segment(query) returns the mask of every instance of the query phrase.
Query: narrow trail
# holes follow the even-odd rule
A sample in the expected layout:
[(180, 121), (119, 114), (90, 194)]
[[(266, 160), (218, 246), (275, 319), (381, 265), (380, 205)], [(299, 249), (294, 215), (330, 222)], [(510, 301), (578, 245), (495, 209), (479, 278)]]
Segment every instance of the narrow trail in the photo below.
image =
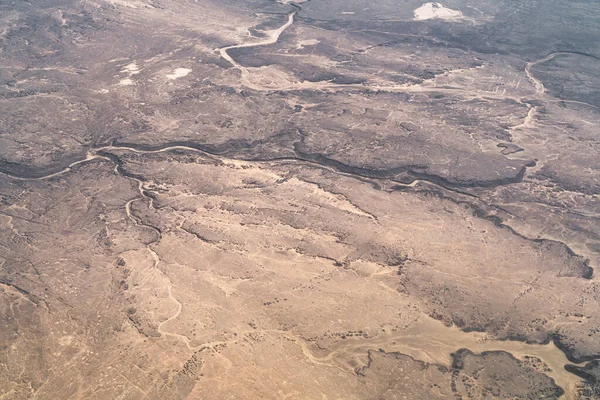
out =
[[(546, 91), (544, 84), (532, 74), (531, 69), (533, 67), (551, 60), (557, 56), (562, 55), (578, 55), (592, 58), (596, 60), (600, 60), (599, 58), (590, 54), (576, 52), (562, 51), (552, 53), (545, 57), (536, 61), (526, 63), (525, 69), (525, 73), (534, 85), (536, 88), (536, 95), (543, 95)], [(580, 104), (584, 104), (589, 106), (596, 107), (596, 106), (583, 102), (566, 100), (566, 102), (571, 102)]]
[(71, 171), (74, 167), (96, 160), (101, 159), (111, 161), (108, 157), (98, 154), (93, 150), (89, 150), (86, 154), (85, 158), (73, 162), (66, 167), (59, 171), (37, 177), (28, 177), (20, 176), (6, 172), (0, 171), (0, 174), (3, 174), (15, 180), (26, 181), (40, 181), (50, 179), (62, 175)]
[[(450, 327), (423, 314), (405, 329), (395, 333), (385, 332), (369, 338), (356, 337), (334, 344), (330, 349), (321, 349), (301, 336), (290, 331), (277, 329), (253, 329), (238, 331), (236, 339), (208, 342), (193, 347), (188, 337), (168, 332), (162, 332), (163, 335), (180, 339), (192, 352), (221, 345), (237, 344), (244, 341), (247, 334), (265, 334), (285, 337), (299, 346), (304, 356), (312, 364), (337, 369), (344, 373), (354, 374), (357, 370), (347, 363), (348, 358), (359, 360), (370, 351), (377, 351), (382, 348), (389, 352), (399, 352), (422, 361), (451, 367), (452, 361), (451, 354), (459, 348), (467, 348), (477, 353), (499, 351), (505, 351), (517, 357), (531, 356), (538, 357), (548, 364), (551, 370), (546, 372), (566, 393), (561, 397), (569, 400), (574, 399), (577, 386), (583, 379), (565, 370), (563, 366), (569, 362), (564, 353), (553, 344), (528, 344), (523, 342), (494, 340), (479, 332), (464, 332), (454, 326)], [(163, 323), (177, 318), (178, 313)]]
[[(241, 73), (241, 83), (250, 88), (257, 91), (290, 91), (317, 90), (333, 92), (342, 91), (346, 91), (350, 89), (406, 93), (437, 92), (442, 91), (462, 93), (466, 93), (464, 89), (453, 87), (441, 87), (417, 85), (375, 85), (353, 84), (339, 84), (327, 81), (315, 82), (306, 81), (296, 82), (290, 82), (286, 85), (277, 85), (267, 86), (254, 83), (250, 79), (252, 74), (249, 70), (234, 59), (228, 52), (229, 50), (258, 47), (271, 45), (277, 43), (282, 33), (293, 25), (295, 16), (302, 8), (298, 5), (294, 5), (295, 10), (288, 15), (288, 19), (286, 23), (277, 29), (267, 32), (267, 38), (261, 41), (227, 46), (219, 49), (220, 56), (227, 61)], [(474, 94), (502, 100), (509, 98), (515, 100), (516, 98), (485, 91), (470, 91), (467, 93), (470, 97)]]
[(534, 85), (536, 89), (536, 95), (543, 95), (545, 92), (545, 87), (541, 81), (534, 77), (534, 76), (531, 72), (531, 68), (537, 65), (548, 61), (554, 58), (555, 56), (564, 53), (552, 53), (546, 57), (537, 61), (531, 62), (526, 63), (525, 70), (526, 75)]
[[(153, 199), (146, 194), (143, 181), (130, 175), (120, 174), (134, 180), (138, 183), (137, 188), (140, 196), (128, 201), (125, 205), (125, 209), (126, 215), (135, 226), (142, 226), (153, 231), (158, 235), (156, 240), (146, 245), (146, 250), (152, 255), (153, 263), (149, 268), (159, 272), (168, 282), (167, 287), (168, 296), (169, 300), (176, 304), (177, 310), (172, 316), (158, 324), (157, 329), (158, 333), (162, 336), (172, 336), (184, 341), (190, 346), (185, 336), (169, 332), (163, 329), (163, 325), (179, 317), (183, 307), (180, 301), (175, 298), (172, 293), (172, 283), (168, 275), (159, 269), (160, 258), (152, 246), (160, 241), (162, 237), (160, 230), (154, 226), (145, 223), (139, 218), (132, 213), (132, 205), (139, 201), (148, 200), (148, 208), (153, 210)], [(93, 160), (97, 158), (107, 159), (111, 161), (108, 157), (92, 155), (87, 154), (86, 160)], [(82, 162), (77, 162), (64, 169), (61, 173), (69, 172), (72, 166)], [(56, 176), (59, 173), (55, 173), (45, 178)], [(115, 170), (121, 168), (117, 163)]]
[[(27, 181), (41, 181), (58, 177), (72, 171), (73, 167), (96, 160), (101, 159), (115, 164), (115, 173), (136, 181), (138, 185), (140, 196), (126, 204), (126, 214), (138, 224), (154, 230), (160, 238), (161, 233), (157, 228), (135, 219), (131, 212), (131, 207), (134, 202), (147, 198), (149, 205), (149, 209), (153, 207), (153, 198), (146, 194), (142, 178), (128, 173), (122, 168), (119, 158), (110, 151), (132, 152), (138, 154), (155, 154), (181, 150), (193, 152), (224, 162), (239, 162), (239, 159), (222, 156), (200, 148), (182, 145), (168, 145), (164, 147), (153, 149), (142, 149), (126, 145), (110, 145), (89, 150), (84, 159), (76, 161), (59, 171), (36, 177), (27, 177), (19, 176), (2, 171), (0, 173), (16, 180)], [(320, 160), (312, 160), (291, 156), (274, 159), (240, 160), (248, 163), (285, 165), (285, 163), (293, 163), (319, 169), (368, 183), (376, 189), (390, 192), (407, 188), (413, 188), (420, 184), (426, 184), (453, 192), (470, 198), (477, 199), (477, 197), (461, 189), (460, 185), (455, 186), (443, 180), (439, 181), (433, 176), (415, 176), (413, 180), (407, 183), (394, 179), (399, 172), (392, 171), (381, 176), (376, 176), (358, 171), (348, 171), (340, 170), (340, 166), (323, 164)], [(519, 234), (511, 227), (507, 225), (503, 225), (512, 233), (517, 235), (526, 240), (533, 240)], [(524, 123), (529, 124), (535, 110), (530, 110)], [(515, 182), (499, 183), (493, 186), (498, 186)], [(493, 204), (482, 203), (483, 205), (494, 208)], [(477, 205), (473, 204), (477, 210)]]
[(563, 398), (568, 400), (575, 399), (575, 392), (577, 385), (583, 379), (564, 370), (564, 365), (569, 362), (564, 353), (557, 348), (554, 343), (542, 344), (531, 344), (514, 341), (499, 341), (491, 339), (483, 333), (477, 332), (464, 332), (455, 326), (447, 326), (441, 322), (430, 317), (422, 315), (405, 329), (394, 332), (380, 333), (372, 338), (349, 338), (335, 344), (326, 350), (321, 350), (302, 339), (298, 344), (302, 347), (304, 355), (312, 362), (333, 367), (345, 367), (347, 372), (351, 372), (344, 360), (351, 356), (359, 358), (370, 350), (376, 351), (381, 348), (389, 352), (398, 352), (429, 363), (440, 364), (450, 368), (452, 361), (450, 354), (461, 348), (467, 348), (476, 353), (480, 353), (488, 351), (506, 351), (517, 357), (532, 356), (538, 357), (548, 364), (552, 371), (547, 372), (565, 391)]
[[(239, 161), (264, 164), (271, 163), (290, 162), (307, 165), (323, 169), (339, 175), (356, 178), (373, 179), (381, 179), (376, 177), (341, 171), (332, 166), (322, 164), (316, 161), (302, 159), (297, 157), (283, 157), (271, 160), (267, 159), (263, 160), (241, 160), (218, 155), (211, 152), (194, 147), (182, 145), (169, 145), (156, 149), (146, 150), (124, 145), (111, 145), (96, 148), (88, 151), (84, 159), (76, 161), (59, 171), (37, 177), (32, 177), (20, 176), (2, 171), (0, 173), (12, 179), (23, 181), (42, 181), (58, 177), (72, 171), (73, 167), (87, 163), (92, 161), (101, 159), (114, 163), (117, 171), (120, 167), (116, 161), (107, 155), (112, 151), (125, 151), (140, 154), (154, 154), (163, 153), (181, 150), (188, 151), (200, 154), (226, 162)], [(415, 179), (409, 183), (403, 183), (394, 181), (394, 185), (405, 187), (414, 187), (422, 182), (436, 183), (423, 179)], [(124, 174), (124, 175), (137, 181), (139, 193), (143, 193), (143, 182), (138, 178)], [(129, 210), (133, 202), (139, 200), (139, 198), (129, 202), (127, 208)], [(153, 199), (144, 194), (142, 195), (152, 203)]]
[(288, 15), (288, 19), (286, 23), (276, 30), (268, 31), (266, 39), (258, 42), (241, 44), (228, 46), (220, 49), (219, 50), (221, 57), (225, 59), (241, 72), (241, 78), (244, 85), (256, 90), (262, 90), (262, 88), (250, 82), (249, 78), (250, 74), (247, 68), (240, 64), (228, 54), (229, 50), (245, 48), (249, 48), (269, 45), (277, 43), (282, 33), (293, 24), (294, 18), (298, 11), (298, 7), (293, 12)]
[[(296, 10), (289, 14), (287, 22), (279, 28), (269, 32), (268, 38), (262, 41), (228, 46), (219, 50), (222, 57), (242, 72), (242, 77), (245, 83), (259, 90), (277, 91), (315, 89), (319, 90), (336, 89), (345, 90), (350, 89), (408, 92), (447, 91), (461, 93), (466, 93), (465, 89), (453, 87), (441, 87), (414, 85), (384, 86), (370, 86), (359, 84), (336, 84), (328, 82), (307, 82), (295, 83), (289, 86), (268, 87), (260, 87), (247, 81), (251, 73), (228, 54), (228, 50), (263, 46), (276, 43), (283, 32), (293, 24), (295, 15), (301, 8), (295, 5)], [(74, 167), (98, 159), (110, 159), (103, 153), (117, 150), (124, 150), (141, 154), (150, 154), (181, 150), (192, 151), (227, 160), (236, 160), (232, 158), (222, 157), (209, 151), (185, 145), (167, 145), (158, 149), (145, 150), (126, 145), (118, 146), (111, 145), (91, 149), (87, 152), (86, 157), (70, 164), (62, 170), (38, 177), (27, 177), (0, 171), (13, 179), (29, 181), (36, 180), (44, 180), (59, 176), (70, 171)], [(529, 110), (522, 123), (510, 128), (511, 132), (519, 128), (526, 127), (534, 124), (537, 107), (532, 105), (523, 98), (498, 94), (493, 92), (479, 91), (468, 91), (469, 96), (477, 95), (493, 99), (503, 100), (510, 99), (527, 106)], [(561, 54), (572, 54), (568, 52), (558, 52), (551, 54), (544, 58), (534, 62), (527, 63), (525, 72), (536, 88), (536, 94), (542, 95), (545, 91), (544, 85), (531, 74), (530, 68), (536, 65), (547, 61)], [(312, 164), (339, 174), (355, 176), (360, 174), (347, 173), (316, 161), (302, 159), (297, 157), (287, 157), (274, 160), (247, 160), (254, 162), (264, 162), (287, 161)], [(425, 179), (416, 179), (409, 184), (397, 183), (402, 186), (413, 187), (421, 181), (426, 181), (434, 184), (438, 183)]]
[[(277, 29), (267, 32), (267, 38), (261, 41), (227, 46), (219, 49), (220, 56), (241, 72), (241, 84), (257, 91), (291, 91), (314, 90), (333, 92), (352, 90), (364, 90), (388, 92), (409, 93), (444, 92), (448, 92), (471, 96), (475, 95), (500, 100), (513, 100), (523, 104), (523, 98), (479, 90), (466, 90), (462, 88), (447, 86), (441, 87), (420, 84), (390, 85), (341, 84), (327, 81), (313, 82), (308, 81), (290, 82), (284, 86), (280, 84), (267, 86), (254, 83), (250, 79), (252, 75), (249, 70), (234, 59), (228, 52), (230, 50), (265, 46), (276, 44), (283, 32), (293, 25), (296, 14), (302, 9), (299, 5), (294, 5), (295, 10), (289, 14), (287, 22)], [(570, 52), (555, 52), (539, 60), (526, 63), (524, 71), (527, 77), (535, 85), (535, 95), (542, 96), (546, 90), (542, 82), (531, 73), (531, 67), (549, 61), (558, 55), (575, 54)], [(590, 105), (583, 102), (573, 102), (581, 104)]]
[(164, 325), (178, 318), (183, 308), (182, 303), (173, 296), (172, 291), (172, 285), (169, 280), (169, 284), (167, 288), (168, 292), (168, 298), (176, 304), (177, 308), (176, 312), (172, 316), (158, 324), (157, 329), (158, 333), (164, 336), (169, 336), (174, 337), (182, 341), (186, 344), (189, 349), (190, 347), (190, 341), (186, 336), (166, 331), (163, 328)]
[[(533, 98), (543, 98), (546, 93), (546, 88), (542, 81), (536, 78), (530, 70), (537, 65), (547, 62), (560, 55), (569, 55), (576, 54), (597, 59), (596, 57), (589, 54), (564, 51), (552, 53), (541, 59), (531, 62), (525, 64), (524, 72), (527, 77), (535, 87), (535, 91), (532, 95)], [(529, 110), (522, 123), (509, 128), (508, 131), (513, 138), (519, 135), (518, 130), (524, 128), (533, 128), (536, 124), (535, 118), (540, 107), (532, 102), (527, 97), (522, 97), (515, 100), (520, 104), (527, 106)], [(537, 164), (528, 170), (528, 174), (535, 173), (542, 169), (545, 164), (543, 155), (535, 154), (532, 156), (537, 160)], [(544, 101), (551, 102), (559, 102), (583, 105), (595, 108), (599, 108), (591, 104), (579, 101), (557, 99), (555, 100), (544, 98)], [(516, 154), (514, 157), (519, 160), (520, 155)], [(514, 158), (510, 156), (508, 158)]]
[[(408, 85), (376, 85), (354, 84), (339, 84), (331, 82), (310, 82), (306, 81), (272, 85), (267, 86), (258, 84), (251, 81), (251, 72), (245, 67), (239, 63), (229, 54), (228, 50), (263, 46), (276, 44), (282, 33), (294, 23), (294, 17), (301, 8), (295, 4), (296, 10), (289, 14), (287, 22), (278, 29), (270, 32), (267, 39), (257, 42), (228, 46), (220, 49), (220, 55), (241, 72), (241, 83), (254, 90), (270, 92), (275, 91), (296, 91), (309, 90), (333, 92), (356, 90), (379, 91), (393, 93), (412, 93), (445, 92), (468, 97), (478, 96), (495, 100), (512, 100), (527, 107), (528, 112), (521, 124), (508, 128), (508, 133), (513, 137), (518, 136), (518, 129), (531, 128), (535, 126), (535, 118), (539, 107), (535, 105), (526, 97), (513, 96), (480, 90), (465, 90), (464, 88), (447, 86), (441, 87), (426, 84)], [(539, 98), (544, 95), (546, 91), (544, 84), (532, 74), (531, 69), (535, 66), (548, 61), (559, 55), (580, 54), (571, 52), (555, 52), (539, 60), (526, 63), (524, 70), (525, 75), (534, 85), (535, 91), (532, 95)], [(544, 165), (543, 157), (535, 157), (538, 161), (529, 173), (539, 171)], [(599, 108), (585, 102), (566, 100), (564, 102)], [(516, 159), (523, 159), (524, 154), (515, 154), (507, 158)], [(580, 55), (596, 58), (588, 53)]]
[[(184, 342), (190, 351), (196, 349), (191, 347), (189, 338), (180, 334), (170, 332), (164, 329), (164, 325), (178, 318), (182, 311), (184, 305), (172, 294), (173, 285), (168, 275), (158, 268), (160, 261), (160, 257), (152, 247), (160, 241), (162, 237), (160, 230), (153, 226), (145, 223), (133, 214), (131, 208), (134, 203), (140, 201), (148, 199), (148, 209), (154, 209), (153, 204), (153, 199), (145, 193), (144, 182), (137, 178), (129, 176), (129, 178), (138, 182), (138, 191), (140, 196), (128, 201), (125, 206), (125, 211), (127, 216), (135, 226), (142, 226), (152, 230), (159, 235), (157, 239), (146, 246), (146, 250), (151, 254), (154, 263), (148, 268), (159, 272), (167, 281), (167, 285), (168, 299), (176, 305), (176, 312), (165, 320), (159, 323), (157, 327), (157, 332), (164, 337), (172, 337)], [(90, 161), (96, 157), (89, 157)], [(66, 169), (63, 173), (67, 172), (71, 169)], [(117, 165), (117, 169), (120, 167)]]

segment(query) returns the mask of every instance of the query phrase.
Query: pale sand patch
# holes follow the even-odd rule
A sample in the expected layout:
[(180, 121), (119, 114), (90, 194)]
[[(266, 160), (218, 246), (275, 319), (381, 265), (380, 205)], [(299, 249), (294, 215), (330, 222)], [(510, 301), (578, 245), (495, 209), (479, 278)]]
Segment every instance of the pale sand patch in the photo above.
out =
[(139, 4), (135, 4), (135, 2), (128, 1), (124, 0), (110, 0), (109, 2), (113, 5), (119, 5), (130, 8), (134, 8), (134, 9), (138, 8)]
[(68, 335), (61, 337), (58, 341), (60, 346), (66, 346), (70, 345), (73, 339), (73, 337), (69, 335)]
[(140, 73), (140, 69), (135, 62), (133, 62), (123, 67), (122, 72), (127, 73), (131, 76), (132, 75), (138, 74)]
[(423, 20), (434, 19), (434, 18), (450, 20), (455, 19), (460, 19), (464, 18), (462, 12), (450, 9), (443, 6), (441, 3), (433, 2), (423, 4), (421, 7), (414, 10), (414, 20)]
[(275, 89), (279, 87), (293, 85), (296, 81), (293, 76), (273, 65), (256, 68), (250, 68), (246, 70), (252, 73), (247, 75), (248, 79), (248, 85)]
[(151, 1), (149, 0), (108, 0), (109, 3), (113, 5), (121, 6), (134, 9), (143, 8), (155, 8)]
[(120, 72), (123, 73), (127, 74), (127, 77), (120, 80), (117, 84), (117, 85), (122, 86), (126, 86), (133, 85), (136, 83), (130, 78), (133, 76), (140, 73), (141, 70), (135, 62), (131, 62), (123, 67)]
[(177, 68), (171, 73), (166, 75), (167, 78), (171, 80), (178, 79), (178, 78), (187, 76), (192, 70), (187, 68)]
[(306, 46), (312, 46), (316, 45), (320, 43), (320, 40), (316, 39), (310, 39), (306, 40), (303, 40), (299, 41), (296, 47), (296, 49), (302, 49)]
[(126, 78), (119, 81), (118, 85), (123, 86), (133, 85), (134, 84), (133, 80), (129, 78)]

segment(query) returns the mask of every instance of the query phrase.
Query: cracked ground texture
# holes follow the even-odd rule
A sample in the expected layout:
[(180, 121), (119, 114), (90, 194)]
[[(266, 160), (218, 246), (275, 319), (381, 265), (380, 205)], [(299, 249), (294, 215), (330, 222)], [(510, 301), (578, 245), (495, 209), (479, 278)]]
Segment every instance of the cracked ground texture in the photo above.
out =
[(594, 1), (450, 1), (428, 5), (415, 1), (304, 1), (45, 0), (37, 2), (0, 2), (0, 374), (0, 398), (5, 399), (496, 399), (600, 399), (600, 288), (596, 271), (600, 263), (600, 73), (600, 6)]

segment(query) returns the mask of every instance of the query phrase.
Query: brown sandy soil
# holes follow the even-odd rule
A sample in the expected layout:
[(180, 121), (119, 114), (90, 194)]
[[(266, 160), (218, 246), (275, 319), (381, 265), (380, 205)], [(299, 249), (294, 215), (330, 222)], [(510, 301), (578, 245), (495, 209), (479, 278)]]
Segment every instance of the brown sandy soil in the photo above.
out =
[(355, 0), (322, 2), (125, 0), (111, 1), (44, 0), (38, 3), (0, 3), (0, 326), (0, 399), (419, 399), (430, 398), (591, 399), (600, 397), (600, 287), (595, 270), (600, 265), (599, 64), (597, 5), (587, 2), (522, 3), (483, 0), (436, 3)]

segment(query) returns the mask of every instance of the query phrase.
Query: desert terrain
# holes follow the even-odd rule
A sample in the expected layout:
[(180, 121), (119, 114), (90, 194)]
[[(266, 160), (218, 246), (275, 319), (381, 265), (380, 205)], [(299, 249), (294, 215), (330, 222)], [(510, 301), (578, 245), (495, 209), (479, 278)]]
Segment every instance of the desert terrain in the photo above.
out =
[(2, 399), (600, 399), (600, 63), (600, 3), (590, 0), (449, 0), (445, 2), (340, 0), (78, 0), (0, 1), (0, 387)]

